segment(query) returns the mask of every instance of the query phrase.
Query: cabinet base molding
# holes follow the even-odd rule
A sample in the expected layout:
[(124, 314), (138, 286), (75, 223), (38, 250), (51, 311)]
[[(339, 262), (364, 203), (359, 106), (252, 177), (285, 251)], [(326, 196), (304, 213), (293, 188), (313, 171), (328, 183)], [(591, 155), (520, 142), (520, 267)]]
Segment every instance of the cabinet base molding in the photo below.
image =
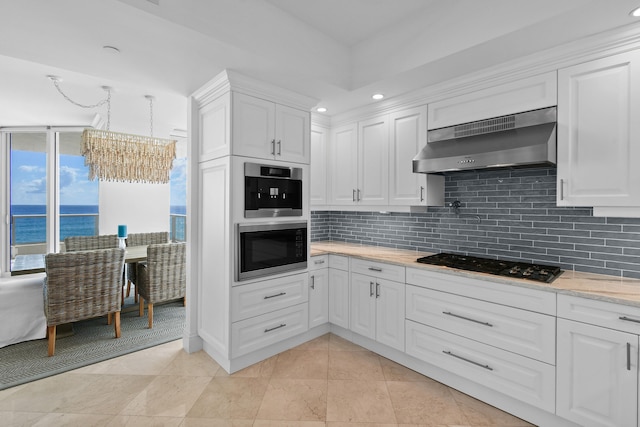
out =
[(430, 378), (520, 418), (541, 427), (580, 427), (578, 425), (545, 411), (473, 382), (455, 374), (420, 360), (394, 349), (335, 325), (331, 325), (331, 332), (341, 337)]
[(213, 347), (204, 342), (203, 345), (203, 350), (212, 358), (229, 374), (233, 373), (257, 363), (323, 335), (331, 331), (328, 323), (311, 329), (303, 333), (276, 343), (267, 347), (263, 348), (236, 358), (230, 359), (227, 354), (222, 354)]

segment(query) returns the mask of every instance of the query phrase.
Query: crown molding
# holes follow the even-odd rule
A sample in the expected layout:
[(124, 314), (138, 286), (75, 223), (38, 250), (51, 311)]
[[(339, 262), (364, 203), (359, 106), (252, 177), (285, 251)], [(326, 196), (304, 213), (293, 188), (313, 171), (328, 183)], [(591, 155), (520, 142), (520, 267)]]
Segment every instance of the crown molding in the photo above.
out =
[(506, 62), (471, 73), (422, 88), (384, 101), (373, 106), (369, 105), (356, 108), (331, 117), (332, 127), (400, 110), (419, 106), (471, 92), (499, 85), (596, 59), (640, 48), (640, 24), (631, 24), (626, 26), (600, 33)]

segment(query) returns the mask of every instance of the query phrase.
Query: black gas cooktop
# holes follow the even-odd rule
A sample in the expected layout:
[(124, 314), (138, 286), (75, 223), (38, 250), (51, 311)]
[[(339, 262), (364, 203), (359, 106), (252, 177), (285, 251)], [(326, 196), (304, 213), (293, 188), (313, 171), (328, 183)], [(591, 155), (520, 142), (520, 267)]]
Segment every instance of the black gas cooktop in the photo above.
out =
[(448, 253), (441, 253), (420, 258), (416, 261), (422, 263), (491, 274), (531, 280), (548, 283), (552, 281), (563, 272), (559, 267), (546, 265), (500, 260), (471, 256)]

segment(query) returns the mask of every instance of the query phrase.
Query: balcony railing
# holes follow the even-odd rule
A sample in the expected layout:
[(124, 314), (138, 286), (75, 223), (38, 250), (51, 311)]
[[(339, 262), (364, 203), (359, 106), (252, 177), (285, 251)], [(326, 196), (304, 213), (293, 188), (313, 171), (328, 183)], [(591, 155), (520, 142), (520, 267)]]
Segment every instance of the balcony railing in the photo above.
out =
[[(46, 243), (46, 214), (30, 214), (26, 215), (11, 215), (11, 245), (15, 246)], [(64, 238), (70, 236), (90, 236), (99, 234), (99, 214), (60, 214), (60, 242), (64, 241)], [(186, 241), (186, 215), (180, 214), (170, 214), (170, 239), (173, 241)]]

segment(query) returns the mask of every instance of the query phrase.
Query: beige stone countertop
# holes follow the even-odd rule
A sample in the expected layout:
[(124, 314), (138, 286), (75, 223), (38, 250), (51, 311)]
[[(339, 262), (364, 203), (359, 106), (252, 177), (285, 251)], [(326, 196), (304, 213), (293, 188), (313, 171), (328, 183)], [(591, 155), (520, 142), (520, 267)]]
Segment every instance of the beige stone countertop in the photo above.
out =
[(410, 267), (426, 269), (438, 272), (469, 277), (486, 279), (495, 282), (590, 298), (640, 307), (640, 280), (606, 275), (572, 271), (566, 270), (551, 283), (544, 283), (523, 279), (518, 279), (418, 263), (416, 260), (421, 257), (433, 254), (433, 253), (354, 244), (329, 241), (311, 243), (311, 256), (326, 254), (337, 254)]

